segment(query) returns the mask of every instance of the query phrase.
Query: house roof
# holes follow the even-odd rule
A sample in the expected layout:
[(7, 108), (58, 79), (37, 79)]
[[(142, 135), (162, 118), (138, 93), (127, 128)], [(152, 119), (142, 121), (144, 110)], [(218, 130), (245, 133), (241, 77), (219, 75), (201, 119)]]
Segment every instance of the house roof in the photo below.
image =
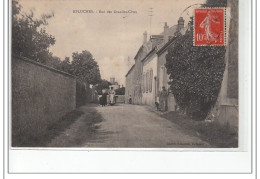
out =
[[(170, 45), (175, 41), (175, 37), (173, 35), (173, 39), (172, 37), (167, 43), (163, 44), (161, 44), (157, 46), (158, 48), (157, 54), (159, 55), (165, 51), (166, 50), (167, 50)], [(180, 30), (180, 32), (183, 36), (185, 34), (188, 28), (188, 26), (186, 26)]]
[(132, 71), (135, 66), (135, 63), (129, 70), (125, 76), (126, 78), (128, 76), (131, 71)]
[(134, 58), (135, 60), (142, 49), (144, 47), (142, 46), (144, 45), (141, 45), (137, 53)]
[[(150, 36), (150, 40), (152, 43), (152, 48), (153, 48), (159, 44), (163, 42), (163, 35), (152, 35)], [(141, 45), (137, 53), (134, 58), (135, 59), (137, 59), (138, 54), (140, 53), (144, 46), (142, 45)], [(146, 42), (146, 43), (150, 43), (148, 42), (150, 41)]]
[[(169, 40), (165, 44), (163, 39), (165, 34), (163, 32), (158, 35), (152, 35), (150, 36), (150, 40), (152, 43), (152, 50), (140, 61), (143, 62), (144, 62), (146, 58), (150, 55), (155, 51), (157, 51), (156, 53), (159, 55), (165, 51), (174, 41), (175, 38), (174, 37), (173, 35), (177, 32), (178, 28), (178, 25), (173, 25), (171, 28), (170, 26), (167, 32), (168, 35), (173, 37)], [(180, 30), (181, 34), (183, 34), (183, 36), (188, 28), (188, 26), (186, 26)], [(140, 53), (144, 46), (142, 44), (138, 51), (134, 59), (137, 59), (139, 53)], [(126, 76), (127, 76), (130, 71), (132, 70), (133, 66), (132, 67), (129, 71)]]
[[(169, 26), (168, 32), (170, 35), (174, 34), (177, 30), (178, 29), (178, 25), (174, 25), (170, 27)], [(164, 35), (164, 32), (163, 32), (161, 33), (160, 34), (160, 35)]]
[(156, 52), (156, 48), (157, 50), (156, 45), (145, 57), (140, 61), (143, 62), (147, 59), (148, 59), (149, 56), (154, 52)]
[(152, 35), (151, 34), (150, 39), (163, 39), (164, 35), (163, 37), (163, 33), (162, 35)]
[(174, 43), (172, 42), (174, 42), (176, 38), (174, 37), (167, 42), (168, 43), (162, 44), (162, 45), (157, 52), (158, 55), (162, 54), (165, 50), (167, 50), (170, 45)]

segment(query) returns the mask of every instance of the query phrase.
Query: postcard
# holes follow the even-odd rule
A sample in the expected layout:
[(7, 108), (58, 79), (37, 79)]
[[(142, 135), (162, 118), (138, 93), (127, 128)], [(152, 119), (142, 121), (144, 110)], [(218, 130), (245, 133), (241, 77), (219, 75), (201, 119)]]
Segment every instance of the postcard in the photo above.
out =
[[(10, 15), (10, 87), (9, 148), (11, 152), (52, 151), (59, 155), (59, 151), (97, 151), (119, 152), (144, 151), (162, 151), (213, 152), (226, 151), (237, 152), (247, 150), (250, 145), (249, 137), (250, 119), (245, 120), (244, 105), (248, 104), (240, 94), (245, 94), (240, 85), (243, 84), (239, 75), (244, 59), (239, 56), (244, 53), (241, 49), (240, 23), (241, 21), (239, 0), (164, 0), (160, 1), (150, 0), (135, 0), (131, 1), (115, 0), (74, 0), (12, 0), (9, 4), (11, 10)], [(102, 170), (113, 173), (117, 170)], [(13, 162), (12, 167), (17, 169), (17, 165)], [(169, 173), (169, 169), (160, 171)], [(28, 168), (23, 171), (31, 172)], [(144, 168), (143, 172), (150, 172)], [(42, 173), (50, 171), (46, 169)], [(83, 168), (80, 172), (86, 172)]]

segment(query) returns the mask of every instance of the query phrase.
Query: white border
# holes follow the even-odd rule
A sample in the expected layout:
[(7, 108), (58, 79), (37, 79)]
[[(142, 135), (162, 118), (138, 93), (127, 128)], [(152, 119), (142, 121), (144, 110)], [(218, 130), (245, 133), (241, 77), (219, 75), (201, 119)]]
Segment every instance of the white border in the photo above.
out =
[[(37, 171), (60, 172), (78, 172), (82, 171), (87, 172), (149, 172), (185, 172), (187, 171), (196, 173), (199, 172), (224, 172), (222, 171), (233, 172), (238, 171), (239, 173), (251, 171), (251, 152), (250, 147), (251, 142), (249, 142), (247, 147), (244, 152), (172, 152), (166, 151), (162, 152), (156, 151), (136, 151), (132, 152), (126, 151), (66, 151), (22, 150), (12, 150), (11, 153), (10, 163), (15, 164), (12, 168), (19, 169), (15, 171), (21, 170), (24, 172), (29, 171), (33, 172)], [(251, 103), (247, 104), (250, 100), (247, 95), (251, 94), (251, 76), (249, 75), (251, 70), (251, 56), (250, 45), (251, 33), (250, 29), (251, 25), (249, 19), (251, 19), (250, 8), (251, 6), (248, 0), (240, 0), (240, 18), (240, 22), (240, 37), (243, 35), (239, 42), (239, 52), (245, 52), (239, 55), (246, 60), (239, 64), (240, 81), (239, 86), (245, 88), (244, 93), (241, 94), (243, 98), (240, 102), (240, 112), (246, 105), (246, 109), (250, 109), (241, 114), (246, 118), (239, 117), (249, 121), (248, 128), (251, 126), (251, 122), (248, 118), (248, 114), (251, 114)], [(5, 63), (5, 93), (7, 91), (7, 64)], [(5, 144), (7, 144), (7, 119), (5, 115)], [(7, 145), (6, 145), (5, 156), (5, 172), (7, 176)], [(8, 175), (8, 178), (21, 178), (21, 175)], [(31, 175), (22, 175), (27, 178), (36, 177)], [(249, 134), (245, 140), (252, 141)], [(5, 28), (5, 32), (9, 32), (6, 24)], [(244, 98), (245, 98), (246, 103), (242, 103)], [(5, 101), (5, 106), (7, 106), (7, 99)], [(43, 175), (44, 179), (45, 178), (50, 176)], [(203, 178), (201, 175), (197, 178)], [(7, 115), (7, 108), (5, 108), (6, 113)], [(241, 68), (244, 69), (241, 73)], [(8, 96), (5, 94), (5, 99)], [(238, 175), (236, 178), (240, 178)]]

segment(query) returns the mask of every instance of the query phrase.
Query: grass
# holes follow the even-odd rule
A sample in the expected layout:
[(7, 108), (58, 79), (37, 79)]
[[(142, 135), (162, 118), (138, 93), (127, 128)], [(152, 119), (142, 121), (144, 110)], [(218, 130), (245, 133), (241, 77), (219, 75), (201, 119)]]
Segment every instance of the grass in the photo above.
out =
[(96, 125), (104, 120), (103, 119), (102, 117), (96, 110), (92, 108), (88, 108), (88, 109), (85, 113), (84, 117), (81, 118), (73, 127), (71, 126), (72, 130), (68, 130), (53, 141), (52, 142), (49, 146), (54, 147), (82, 147), (86, 141), (90, 141), (93, 140), (93, 134), (95, 134), (97, 129), (99, 129), (99, 125)]
[(59, 119), (50, 123), (45, 126), (45, 130), (36, 134), (35, 135), (35, 131), (28, 131), (18, 138), (19, 136), (14, 141), (22, 141), (18, 143), (12, 147), (79, 147), (83, 145), (86, 141), (93, 140), (93, 137), (99, 127), (97, 124), (103, 121), (102, 116), (92, 107), (97, 105), (90, 104), (81, 109), (80, 108), (66, 114), (66, 115)]
[(191, 120), (188, 116), (181, 114), (178, 112), (169, 112), (169, 113), (161, 115), (161, 116), (178, 125), (187, 133), (194, 136), (195, 135), (199, 137), (203, 140), (209, 143), (212, 147), (223, 148), (233, 148), (238, 147), (238, 135), (237, 130), (234, 129), (227, 125), (225, 126), (219, 124), (219, 123), (215, 122), (211, 122), (197, 121)]
[(45, 129), (44, 132), (40, 132), (36, 135), (35, 136), (34, 130), (28, 131), (21, 136), (15, 135), (16, 138), (12, 138), (13, 141), (18, 141), (13, 144), (13, 147), (45, 147), (54, 137), (58, 135), (62, 132), (78, 119), (84, 113), (78, 110), (73, 110), (73, 111), (66, 114), (66, 115), (59, 119), (51, 123), (47, 124)]

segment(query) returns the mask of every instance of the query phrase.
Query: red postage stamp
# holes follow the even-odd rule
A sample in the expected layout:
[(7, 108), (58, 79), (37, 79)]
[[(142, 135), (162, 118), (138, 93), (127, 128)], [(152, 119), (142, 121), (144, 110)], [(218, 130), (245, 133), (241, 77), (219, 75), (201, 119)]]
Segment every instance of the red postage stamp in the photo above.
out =
[(194, 12), (194, 35), (193, 39), (195, 47), (196, 46), (219, 45), (225, 45), (225, 9), (223, 8), (201, 8), (199, 9), (195, 9)]

